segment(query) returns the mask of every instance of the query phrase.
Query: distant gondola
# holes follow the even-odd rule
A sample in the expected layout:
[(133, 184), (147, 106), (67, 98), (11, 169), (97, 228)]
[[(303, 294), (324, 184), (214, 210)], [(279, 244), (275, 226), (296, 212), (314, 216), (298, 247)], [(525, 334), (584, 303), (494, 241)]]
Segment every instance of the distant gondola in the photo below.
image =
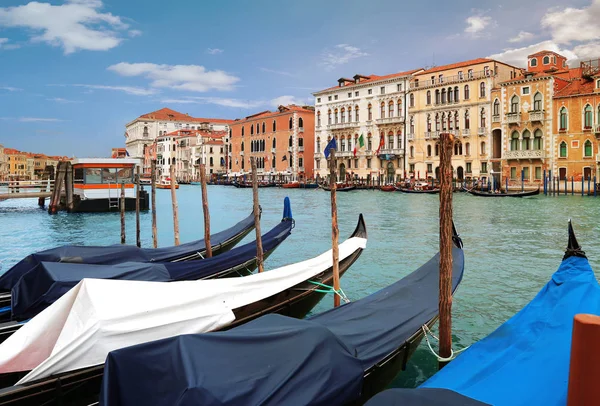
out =
[(396, 190), (396, 187), (393, 185), (383, 185), (385, 186), (381, 186), (379, 189), (384, 192), (392, 192)]
[(472, 189), (466, 191), (474, 196), (489, 197), (525, 197), (537, 195), (541, 192), (539, 186), (537, 190), (533, 190), (521, 192), (501, 193), (495, 193), (492, 191), (487, 192), (485, 191), (479, 191)]
[[(417, 270), (385, 288), (366, 297), (302, 320), (295, 320), (274, 315), (267, 315), (248, 324), (226, 332), (180, 336), (113, 351), (107, 356), (101, 402), (105, 406), (139, 403), (150, 406), (171, 404), (266, 405), (360, 405), (388, 385), (406, 364), (424, 336), (424, 326), (431, 327), (438, 319), (439, 277), (439, 253)], [(461, 239), (454, 233), (452, 287), (453, 293), (463, 278), (464, 258)], [(223, 382), (236, 382), (232, 387)]]
[[(336, 187), (336, 191), (340, 192), (344, 192), (351, 191), (356, 189), (356, 186), (352, 185), (339, 185)], [(328, 191), (332, 191), (330, 187), (323, 184), (322, 184), (320, 185), (319, 185), (321, 189)]]
[[(213, 330), (227, 330), (270, 313), (299, 318), (306, 316), (327, 292), (324, 287), (332, 284), (331, 249), (314, 258), (266, 272), (232, 280), (237, 287), (237, 294), (245, 294), (260, 295), (261, 289), (259, 281), (277, 279), (283, 284), (297, 273), (314, 275), (304, 281), (270, 296), (237, 308), (231, 308), (235, 319), (226, 325), (219, 325)], [(40, 376), (41, 371), (34, 371), (24, 383), (7, 388), (29, 372), (8, 372), (6, 367), (0, 367), (4, 373), (0, 375), (0, 387), (5, 387), (0, 393), (0, 404), (15, 402), (21, 405), (35, 405), (55, 403), (68, 404), (72, 406), (87, 405), (98, 400), (103, 374), (104, 364), (70, 369), (64, 361), (66, 351), (64, 347), (57, 356), (51, 355), (54, 370), (64, 371), (49, 375)], [(361, 213), (355, 230), (349, 239), (340, 245), (340, 260), (339, 264), (340, 276), (357, 260), (366, 245), (367, 230)], [(118, 336), (110, 329), (102, 335), (113, 343), (123, 344), (121, 336), (127, 333), (127, 324), (118, 313), (114, 322), (120, 323)], [(142, 313), (137, 321), (133, 320), (136, 329), (131, 335), (141, 334), (139, 343), (149, 341), (143, 339), (145, 330), (139, 323), (149, 322), (152, 318)], [(16, 345), (20, 345), (22, 337), (15, 337), (12, 343), (7, 341), (0, 346), (0, 363), (8, 354), (1, 353)], [(167, 324), (159, 327), (173, 332), (170, 336), (183, 334), (172, 329), (166, 313), (162, 317)], [(72, 351), (80, 351), (84, 343), (76, 338), (72, 343)], [(95, 352), (107, 348), (106, 343), (91, 343)], [(172, 325), (189, 331), (191, 321)], [(169, 308), (169, 312), (185, 312), (186, 308), (175, 307)], [(87, 361), (71, 356), (70, 360), (78, 365)], [(49, 364), (47, 359), (41, 365), (43, 371), (48, 371)], [(48, 345), (43, 342), (44, 333), (37, 336), (41, 345)], [(39, 323), (36, 327), (29, 330), (46, 331)], [(234, 295), (227, 295), (223, 300), (236, 300)], [(179, 283), (200, 284), (205, 281)], [(156, 327), (147, 331), (151, 334)], [(113, 303), (108, 307), (115, 308)], [(98, 281), (104, 283), (114, 281)], [(29, 323), (36, 321), (35, 317)], [(92, 331), (96, 327), (90, 326)]]
[(395, 190), (403, 193), (422, 194), (438, 194), (440, 190), (438, 189), (415, 189), (409, 188), (395, 187)]

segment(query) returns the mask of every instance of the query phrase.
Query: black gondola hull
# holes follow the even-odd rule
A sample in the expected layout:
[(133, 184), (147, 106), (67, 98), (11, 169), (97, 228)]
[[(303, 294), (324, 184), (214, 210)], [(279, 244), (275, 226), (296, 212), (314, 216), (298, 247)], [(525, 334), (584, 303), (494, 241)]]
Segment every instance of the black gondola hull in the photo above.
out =
[(536, 190), (526, 191), (522, 192), (508, 193), (499, 193), (487, 192), (472, 190), (467, 191), (472, 195), (482, 197), (525, 197), (538, 195), (540, 192), (539, 188)]

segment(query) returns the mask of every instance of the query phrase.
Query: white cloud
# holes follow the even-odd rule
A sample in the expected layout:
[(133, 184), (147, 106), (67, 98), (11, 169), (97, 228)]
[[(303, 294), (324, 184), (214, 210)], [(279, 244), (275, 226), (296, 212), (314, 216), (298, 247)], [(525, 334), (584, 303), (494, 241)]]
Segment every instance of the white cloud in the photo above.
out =
[(521, 42), (528, 40), (534, 37), (534, 34), (525, 31), (521, 31), (514, 37), (509, 39), (508, 42), (514, 43)]
[(23, 90), (24, 89), (8, 86), (0, 86), (0, 90), (5, 90), (10, 92), (19, 91)]
[(546, 14), (542, 19), (541, 23), (542, 27), (548, 29), (551, 33), (552, 37), (556, 43), (565, 44), (573, 42), (596, 41), (600, 39), (600, 24), (597, 22), (600, 21), (600, 0), (593, 0), (589, 7), (579, 9), (570, 7), (562, 9), (554, 9)]
[(65, 120), (54, 118), (46, 118), (28, 117), (21, 117), (17, 119), (17, 121), (22, 122), (61, 122)]
[(195, 65), (173, 65), (146, 63), (130, 63), (123, 62), (110, 66), (108, 69), (122, 76), (143, 76), (150, 80), (150, 86), (160, 88), (167, 88), (186, 91), (205, 92), (211, 90), (231, 90), (240, 79), (221, 70), (208, 71), (203, 66)]
[(325, 50), (322, 54), (322, 60), (321, 64), (325, 67), (326, 70), (332, 70), (338, 66), (345, 64), (352, 60), (361, 57), (369, 55), (357, 47), (346, 44), (337, 44), (333, 50)]
[(164, 104), (212, 104), (226, 107), (246, 109), (253, 109), (277, 107), (281, 105), (287, 105), (292, 104), (301, 105), (305, 105), (310, 103), (312, 99), (303, 99), (288, 95), (284, 95), (270, 100), (250, 100), (231, 98), (209, 97), (197, 97), (185, 96), (181, 98), (169, 98), (161, 99), (160, 102)]
[[(140, 95), (140, 96), (156, 94), (157, 92), (156, 90), (137, 87), (127, 86), (115, 86), (103, 85), (81, 84), (73, 84), (72, 86), (85, 88), (95, 90), (109, 90), (125, 92), (125, 93), (133, 95)], [(63, 86), (68, 86), (67, 84)]]
[(20, 45), (16, 44), (10, 44), (8, 38), (0, 38), (0, 50), (9, 50), (16, 49), (20, 48)]
[(140, 36), (142, 35), (142, 31), (135, 29), (133, 30), (129, 30), (128, 32), (129, 36), (133, 38), (134, 37)]
[(527, 61), (527, 56), (540, 51), (545, 50), (556, 52), (570, 59), (576, 59), (577, 55), (573, 52), (567, 49), (563, 49), (557, 44), (550, 40), (545, 41), (528, 46), (519, 48), (512, 48), (506, 49), (502, 52), (488, 56), (488, 58), (499, 60), (509, 64), (522, 67), (526, 65)]
[(271, 100), (271, 105), (275, 106), (284, 105), (294, 104), (297, 105), (305, 105), (309, 104), (311, 99), (307, 99), (299, 98), (289, 95), (284, 95), (278, 97)]
[(55, 5), (33, 1), (24, 5), (0, 8), (0, 27), (17, 28), (25, 28), (32, 42), (42, 42), (57, 47), (63, 47), (65, 55), (81, 50), (91, 50), (98, 51), (111, 49), (119, 45), (122, 40), (121, 32), (127, 29), (128, 25), (122, 21), (121, 17), (99, 11), (103, 5), (102, 0), (67, 0), (63, 5)]
[(46, 100), (64, 104), (77, 103), (81, 103), (81, 101), (73, 100), (66, 99), (58, 97), (54, 97), (56, 98), (47, 98)]
[(267, 73), (271, 73), (279, 75), (292, 77), (295, 76), (292, 73), (284, 71), (275, 70), (263, 67), (260, 68), (260, 70)]
[(467, 26), (464, 31), (465, 33), (474, 38), (477, 38), (483, 36), (484, 30), (491, 25), (495, 23), (490, 16), (477, 15), (471, 15), (466, 20)]
[(211, 55), (215, 55), (223, 53), (224, 51), (223, 49), (215, 48), (207, 48), (207, 50), (206, 52)]

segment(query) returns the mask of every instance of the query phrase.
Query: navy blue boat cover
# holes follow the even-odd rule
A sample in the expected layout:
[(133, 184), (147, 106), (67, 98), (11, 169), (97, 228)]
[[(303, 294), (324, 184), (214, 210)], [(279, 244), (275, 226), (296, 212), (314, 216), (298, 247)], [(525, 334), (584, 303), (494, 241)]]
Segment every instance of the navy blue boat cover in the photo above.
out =
[(427, 388), (447, 388), (471, 398), (497, 406), (508, 405), (566, 405), (572, 328), (574, 315), (581, 313), (600, 315), (600, 287), (587, 259), (575, 255), (563, 260), (560, 266), (551, 279), (528, 305), (484, 339), (476, 343), (421, 386)]
[[(100, 403), (107, 406), (121, 406), (133, 404), (156, 405), (286, 405), (321, 405), (344, 404), (357, 399), (360, 395), (364, 371), (401, 346), (426, 323), (438, 313), (439, 253), (417, 270), (401, 280), (365, 298), (339, 307), (305, 320), (295, 320), (279, 316), (270, 315), (225, 332), (173, 338), (114, 351), (107, 358)], [(454, 248), (453, 287), (457, 286), (462, 278), (464, 263), (463, 250)]]
[[(86, 264), (111, 265), (127, 262), (166, 262), (176, 260), (196, 253), (205, 251), (205, 241), (201, 239), (176, 246), (151, 249), (125, 245), (99, 246), (73, 246), (67, 245), (31, 254), (16, 264), (0, 277), (0, 291), (10, 291), (22, 276), (41, 262), (56, 262)], [(251, 215), (230, 228), (210, 236), (211, 245), (215, 247), (242, 233), (251, 231), (254, 227), (254, 217)]]
[[(84, 278), (169, 282), (174, 281), (203, 279), (254, 260), (256, 256), (256, 241), (252, 242), (216, 256), (198, 261), (154, 263), (129, 262), (113, 265), (96, 265), (50, 262), (40, 262), (31, 270), (23, 275), (12, 289), (12, 317), (18, 320), (24, 320), (34, 316), (53, 303)], [(290, 219), (285, 219), (262, 237), (264, 255), (267, 256), (290, 235), (294, 220)]]
[(365, 406), (490, 406), (487, 404), (464, 396), (448, 389), (428, 388), (419, 388), (415, 389), (389, 389), (378, 394), (365, 403)]

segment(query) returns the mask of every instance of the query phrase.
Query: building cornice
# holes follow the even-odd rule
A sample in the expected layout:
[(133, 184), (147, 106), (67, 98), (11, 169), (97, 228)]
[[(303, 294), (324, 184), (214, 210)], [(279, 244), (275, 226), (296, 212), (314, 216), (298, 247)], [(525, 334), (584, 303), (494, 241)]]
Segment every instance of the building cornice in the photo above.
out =
[(413, 75), (407, 75), (391, 78), (381, 79), (370, 81), (366, 83), (353, 84), (348, 86), (344, 86), (332, 88), (312, 93), (313, 97), (325, 95), (332, 94), (341, 90), (347, 89), (361, 89), (372, 86), (378, 84), (387, 84), (396, 82), (401, 80), (405, 80), (409, 79), (413, 77)]

